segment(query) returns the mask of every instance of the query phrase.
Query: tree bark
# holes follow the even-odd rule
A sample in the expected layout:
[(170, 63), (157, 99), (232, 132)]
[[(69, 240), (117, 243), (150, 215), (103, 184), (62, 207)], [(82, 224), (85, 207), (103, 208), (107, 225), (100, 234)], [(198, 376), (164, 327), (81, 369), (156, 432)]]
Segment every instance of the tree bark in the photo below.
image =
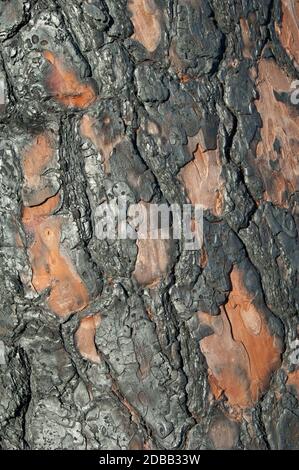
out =
[[(295, 0), (71, 0), (9, 0), (0, 4), (0, 193), (1, 199), (0, 296), (0, 440), (2, 449), (297, 449), (299, 426), (298, 252), (298, 138), (299, 120), (295, 79), (299, 78), (299, 5)], [(102, 204), (116, 202), (120, 196), (148, 212), (152, 204), (202, 205), (204, 211), (202, 247), (190, 251), (185, 240), (100, 239), (97, 232)]]

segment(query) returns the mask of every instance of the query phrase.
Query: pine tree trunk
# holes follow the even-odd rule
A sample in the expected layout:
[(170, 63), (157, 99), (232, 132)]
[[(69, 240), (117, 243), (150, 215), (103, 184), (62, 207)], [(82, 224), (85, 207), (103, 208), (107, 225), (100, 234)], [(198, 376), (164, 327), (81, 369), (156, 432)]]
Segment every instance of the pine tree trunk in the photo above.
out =
[[(5, 0), (0, 4), (0, 194), (1, 198), (0, 307), (0, 440), (2, 449), (293, 449), (298, 447), (299, 426), (298, 253), (298, 187), (299, 117), (295, 79), (299, 79), (299, 6), (297, 0), (31, 0)], [(120, 196), (148, 212), (152, 204), (200, 205), (204, 208), (203, 245), (196, 250), (189, 250), (185, 240), (100, 239), (99, 232), (103, 204), (116, 202)]]

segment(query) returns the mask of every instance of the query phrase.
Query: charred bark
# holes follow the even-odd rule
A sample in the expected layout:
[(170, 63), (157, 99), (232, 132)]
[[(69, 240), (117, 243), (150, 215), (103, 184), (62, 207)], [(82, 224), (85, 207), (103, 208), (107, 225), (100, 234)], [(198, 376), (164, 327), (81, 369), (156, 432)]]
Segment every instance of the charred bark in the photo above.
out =
[[(299, 119), (295, 80), (299, 78), (299, 5), (295, 0), (71, 0), (9, 0), (0, 3), (0, 147), (0, 265), (0, 369), (0, 440), (2, 449), (293, 449), (298, 447), (299, 424), (298, 267), (298, 139)], [(201, 204), (204, 209), (204, 241), (201, 249), (188, 251), (185, 240), (100, 240), (96, 230), (101, 205), (122, 196), (147, 211), (150, 204)]]

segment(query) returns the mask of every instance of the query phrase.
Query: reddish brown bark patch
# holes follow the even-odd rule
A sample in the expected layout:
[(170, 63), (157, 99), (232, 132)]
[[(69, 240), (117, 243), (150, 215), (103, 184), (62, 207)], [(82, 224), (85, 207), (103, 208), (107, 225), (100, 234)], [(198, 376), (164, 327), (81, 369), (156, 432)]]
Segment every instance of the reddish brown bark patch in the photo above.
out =
[(50, 293), (48, 299), (49, 308), (56, 314), (64, 318), (73, 312), (81, 310), (88, 305), (89, 299), (88, 291), (86, 287), (75, 270), (70, 260), (61, 252), (60, 241), (61, 233), (62, 217), (51, 215), (59, 205), (61, 196), (57, 195), (49, 199), (44, 204), (34, 207), (26, 207), (23, 209), (22, 220), (25, 231), (30, 241), (30, 245), (28, 251), (32, 269), (32, 284), (37, 292), (41, 292), (50, 287)]
[(298, 66), (299, 64), (299, 2), (296, 0), (281, 0), (282, 16), (282, 23), (280, 27), (276, 23), (276, 31), (278, 35), (282, 45), (287, 52), (291, 59), (295, 60)]
[(128, 450), (146, 450), (145, 443), (143, 439), (140, 436), (136, 435), (131, 440), (128, 447)]
[(74, 71), (64, 65), (63, 61), (55, 56), (51, 51), (43, 51), (44, 58), (50, 63), (50, 70), (46, 78), (46, 84), (54, 99), (67, 107), (72, 107), (82, 109), (86, 108), (94, 102), (96, 98), (96, 93), (94, 87), (89, 83), (82, 83), (78, 78)]
[(150, 52), (154, 52), (157, 48), (161, 39), (161, 13), (154, 0), (129, 0), (128, 8), (132, 15), (131, 21), (132, 21), (134, 28), (134, 33), (132, 37), (135, 40), (139, 42)]
[(251, 59), (252, 57), (252, 49), (253, 45), (250, 36), (250, 31), (248, 22), (245, 18), (241, 18), (240, 21), (240, 25), (243, 43), (243, 57), (247, 59)]
[(166, 274), (167, 274), (170, 262), (169, 249), (169, 240), (151, 240), (137, 240), (138, 253), (135, 268), (133, 274), (139, 284), (145, 287), (150, 287), (152, 288), (159, 284)]
[(59, 193), (54, 196), (50, 198), (40, 205), (31, 207), (23, 207), (22, 219), (23, 223), (29, 226), (29, 227), (33, 226), (36, 220), (40, 220), (45, 217), (52, 215), (59, 206), (61, 201)]
[(81, 320), (78, 328), (75, 334), (75, 343), (78, 350), (83, 357), (95, 363), (100, 363), (101, 359), (95, 345), (95, 338), (96, 330), (99, 326), (101, 322), (101, 317), (99, 313), (97, 315), (86, 317)]
[(296, 393), (299, 399), (299, 369), (298, 369), (293, 372), (289, 373), (287, 381), (287, 386), (294, 390), (295, 390)]
[(209, 209), (215, 215), (220, 215), (222, 211), (223, 200), (222, 196), (223, 188), (223, 180), (221, 176), (221, 167), (218, 150), (205, 150), (202, 137), (200, 133), (196, 138), (190, 139), (189, 146), (191, 152), (193, 153), (194, 159), (182, 168), (179, 174), (179, 178), (182, 182), (186, 190), (187, 195), (190, 201), (193, 205), (197, 204), (202, 205), (204, 209)]
[(82, 118), (80, 126), (80, 131), (82, 136), (90, 141), (98, 151), (101, 155), (105, 173), (107, 174), (110, 172), (109, 161), (111, 155), (113, 150), (117, 144), (121, 142), (123, 137), (121, 134), (114, 133), (113, 129), (113, 125), (111, 125), (109, 116), (103, 118), (103, 122), (99, 123), (96, 118), (90, 116), (86, 114)]
[(49, 163), (51, 161), (53, 154), (53, 148), (48, 134), (44, 133), (37, 136), (29, 147), (24, 154), (22, 162), (24, 174), (27, 181), (30, 186), (34, 186), (36, 176), (40, 176), (43, 170), (47, 168)]
[(298, 136), (299, 130), (299, 116), (286, 104), (278, 100), (273, 91), (290, 93), (292, 80), (278, 67), (274, 61), (261, 60), (258, 70), (257, 88), (259, 93), (259, 99), (255, 101), (256, 106), (262, 120), (263, 124), (261, 131), (261, 140), (257, 146), (257, 158), (256, 162), (265, 188), (264, 199), (278, 205), (287, 206), (289, 197), (293, 193), (298, 189), (299, 165), (298, 166), (299, 144)]
[(280, 367), (281, 361), (282, 344), (279, 338), (271, 333), (268, 327), (264, 308), (257, 308), (253, 295), (246, 289), (243, 278), (244, 273), (235, 267), (231, 274), (232, 289), (227, 304), (221, 308), (221, 316), (213, 317), (203, 313), (198, 314), (199, 320), (212, 326), (214, 334), (203, 339), (200, 343), (201, 349), (206, 358), (209, 367), (210, 381), (213, 385), (212, 390), (217, 398), (224, 392), (231, 406), (245, 408), (253, 406), (267, 389), (272, 373)]

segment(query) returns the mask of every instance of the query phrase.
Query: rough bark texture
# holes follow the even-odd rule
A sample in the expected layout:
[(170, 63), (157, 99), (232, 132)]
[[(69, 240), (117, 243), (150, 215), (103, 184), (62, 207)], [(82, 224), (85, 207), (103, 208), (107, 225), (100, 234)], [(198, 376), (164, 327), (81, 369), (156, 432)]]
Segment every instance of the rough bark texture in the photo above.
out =
[[(5, 103), (0, 105), (0, 212), (1, 216), (0, 249), (0, 368), (0, 439), (2, 449), (232, 449), (293, 449), (299, 446), (298, 297), (298, 107), (290, 99), (292, 81), (299, 77), (299, 2), (295, 0), (8, 0), (0, 2), (0, 77), (5, 89)], [(98, 241), (95, 232), (98, 206), (123, 194), (134, 203), (202, 204), (205, 208), (203, 249), (187, 251), (184, 241)]]

